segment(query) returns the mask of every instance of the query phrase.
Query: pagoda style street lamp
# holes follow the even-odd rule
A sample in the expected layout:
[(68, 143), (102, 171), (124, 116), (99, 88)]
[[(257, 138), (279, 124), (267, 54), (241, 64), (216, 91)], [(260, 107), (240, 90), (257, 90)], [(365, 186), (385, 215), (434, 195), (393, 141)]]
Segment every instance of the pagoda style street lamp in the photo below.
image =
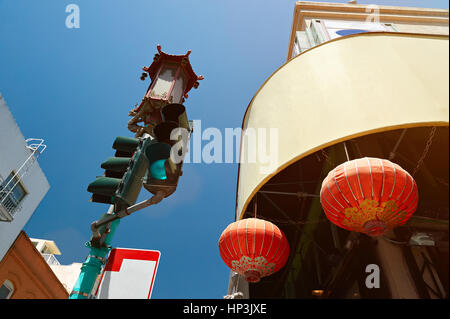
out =
[[(154, 137), (153, 128), (162, 121), (161, 110), (168, 104), (182, 104), (188, 96), (188, 92), (193, 88), (199, 87), (199, 80), (203, 80), (203, 76), (197, 76), (194, 72), (188, 58), (191, 52), (190, 50), (184, 55), (171, 55), (162, 51), (160, 44), (157, 47), (158, 52), (154, 57), (153, 63), (148, 67), (143, 67), (143, 72), (140, 79), (143, 80), (149, 75), (151, 82), (147, 91), (139, 106), (129, 112), (129, 116), (133, 116), (128, 125), (129, 130), (136, 133), (136, 137), (139, 137), (146, 133)], [(142, 121), (144, 123), (139, 125)]]
[[(184, 153), (178, 154), (177, 162), (171, 161), (171, 149), (177, 141), (170, 138), (173, 130), (187, 130), (189, 135), (191, 131), (185, 108), (183, 103), (192, 87), (197, 88), (204, 76), (197, 76), (192, 69), (188, 58), (190, 50), (184, 55), (170, 55), (161, 51), (161, 46), (157, 45), (158, 52), (151, 65), (143, 68), (144, 72), (141, 76), (142, 81), (149, 75), (151, 82), (139, 106), (128, 113), (133, 117), (128, 124), (128, 129), (136, 133), (135, 138), (118, 136), (112, 146), (116, 151), (114, 155), (101, 164), (101, 168), (105, 170), (103, 175), (96, 178), (87, 188), (88, 192), (92, 193), (91, 202), (110, 204), (108, 212), (99, 219), (91, 224), (92, 236), (86, 246), (90, 248), (90, 252), (82, 266), (80, 274), (69, 297), (71, 299), (84, 299), (89, 298), (96, 280), (107, 259), (112, 239), (121, 218), (125, 217), (144, 208), (158, 203), (175, 192), (182, 169)], [(139, 203), (135, 203), (143, 185), (152, 194), (151, 198)], [(138, 124), (143, 121), (143, 125)]]

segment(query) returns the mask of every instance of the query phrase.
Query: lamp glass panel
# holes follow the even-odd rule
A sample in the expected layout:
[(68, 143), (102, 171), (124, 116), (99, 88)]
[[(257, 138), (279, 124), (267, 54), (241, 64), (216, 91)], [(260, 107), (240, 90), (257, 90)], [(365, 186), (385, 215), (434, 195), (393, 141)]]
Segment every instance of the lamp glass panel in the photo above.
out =
[(168, 66), (164, 66), (159, 75), (153, 88), (151, 92), (151, 97), (155, 98), (166, 99), (168, 98), (168, 93), (172, 85), (172, 83), (175, 77), (176, 67), (177, 66), (171, 65), (166, 65)]
[(173, 90), (171, 94), (172, 98), (172, 103), (181, 103), (181, 102), (185, 88), (185, 75), (183, 71), (181, 69), (176, 80)]

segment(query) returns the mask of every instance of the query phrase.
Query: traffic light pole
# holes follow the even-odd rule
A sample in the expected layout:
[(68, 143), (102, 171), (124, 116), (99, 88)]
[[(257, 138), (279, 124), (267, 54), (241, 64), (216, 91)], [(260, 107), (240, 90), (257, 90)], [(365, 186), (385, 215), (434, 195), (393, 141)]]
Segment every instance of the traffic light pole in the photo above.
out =
[[(105, 262), (111, 248), (110, 244), (121, 218), (129, 215), (134, 212), (159, 202), (174, 193), (177, 187), (178, 180), (182, 173), (185, 144), (173, 150), (173, 146), (178, 145), (180, 141), (184, 142), (185, 132), (191, 133), (192, 129), (183, 103), (188, 97), (187, 93), (193, 88), (197, 88), (200, 80), (204, 78), (195, 74), (189, 61), (190, 50), (184, 55), (173, 55), (163, 52), (159, 44), (152, 63), (149, 67), (143, 67), (142, 81), (149, 75), (151, 82), (140, 105), (128, 113), (133, 117), (128, 124), (129, 131), (136, 132), (135, 138), (117, 136), (112, 147), (116, 152), (114, 156), (107, 159), (100, 167), (106, 170), (102, 176), (97, 176), (96, 180), (89, 184), (87, 190), (92, 193), (91, 201), (99, 203), (112, 204), (106, 214), (91, 224), (92, 236), (86, 246), (90, 248), (90, 252), (81, 268), (81, 273), (68, 299), (88, 299)], [(174, 65), (176, 70), (170, 78), (171, 84), (164, 91), (153, 95), (155, 86), (159, 81), (159, 76), (168, 73), (164, 70), (173, 70)], [(142, 187), (155, 196), (136, 205), (135, 203)], [(172, 150), (178, 155), (172, 160)], [(173, 138), (174, 129), (178, 136)], [(136, 125), (144, 121), (144, 126)], [(164, 75), (164, 81), (168, 80)]]
[[(149, 199), (139, 203), (131, 206), (116, 213), (112, 214), (108, 214), (104, 216), (98, 221), (93, 222), (91, 225), (91, 229), (93, 234), (91, 241), (99, 241), (99, 245), (102, 246), (104, 241), (103, 238), (106, 238), (109, 232), (108, 230), (109, 228), (107, 224), (114, 222), (117, 220), (127, 216), (137, 211), (158, 203), (165, 197), (165, 192), (160, 191), (153, 196)], [(104, 225), (106, 225), (106, 231), (102, 233), (100, 229)]]
[(147, 200), (131, 206), (116, 213), (113, 212), (115, 205), (111, 205), (107, 214), (103, 215), (101, 219), (92, 223), (91, 228), (93, 234), (90, 242), (86, 243), (86, 246), (90, 248), (90, 252), (82, 266), (80, 274), (68, 299), (88, 299), (90, 295), (98, 276), (100, 273), (104, 264), (105, 264), (107, 255), (110, 249), (110, 244), (120, 220), (120, 219), (146, 207), (159, 203), (164, 197), (164, 192), (159, 192)]
[[(106, 260), (106, 257), (110, 249), (109, 247), (116, 229), (121, 220), (119, 219), (113, 221), (110, 225), (108, 233), (105, 238), (104, 247), (93, 247), (89, 241), (85, 245), (91, 249), (88, 256), (82, 265), (80, 274), (68, 299), (88, 299), (99, 274)], [(110, 216), (113, 214), (114, 205), (111, 205), (106, 216)]]

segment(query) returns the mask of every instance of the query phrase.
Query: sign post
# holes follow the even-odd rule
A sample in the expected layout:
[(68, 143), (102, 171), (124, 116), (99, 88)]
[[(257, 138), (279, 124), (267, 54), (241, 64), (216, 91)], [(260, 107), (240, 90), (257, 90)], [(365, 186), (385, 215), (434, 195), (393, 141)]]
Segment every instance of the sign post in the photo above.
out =
[(144, 250), (120, 248), (112, 248), (106, 265), (101, 276), (98, 288), (95, 294), (97, 299), (150, 299), (155, 279), (160, 257), (160, 252), (155, 250)]

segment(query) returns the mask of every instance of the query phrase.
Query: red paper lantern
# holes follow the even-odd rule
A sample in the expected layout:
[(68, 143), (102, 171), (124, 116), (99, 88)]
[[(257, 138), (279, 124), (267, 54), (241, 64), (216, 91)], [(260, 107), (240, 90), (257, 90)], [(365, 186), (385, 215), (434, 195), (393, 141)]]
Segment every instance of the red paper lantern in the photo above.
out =
[(409, 173), (396, 164), (384, 159), (370, 158), (365, 157), (343, 163), (330, 172), (323, 182), (320, 195), (321, 203), (327, 217), (333, 223), (342, 228), (367, 234), (371, 236), (378, 236), (393, 228), (404, 224), (416, 210), (418, 202), (418, 191), (416, 183)]
[(285, 235), (277, 226), (270, 222), (255, 218), (247, 218), (235, 222), (229, 225), (223, 232), (218, 242), (220, 254), (225, 263), (234, 271), (244, 276), (248, 282), (258, 282), (261, 278), (276, 272), (284, 266), (288, 258), (290, 250), (288, 242)]

